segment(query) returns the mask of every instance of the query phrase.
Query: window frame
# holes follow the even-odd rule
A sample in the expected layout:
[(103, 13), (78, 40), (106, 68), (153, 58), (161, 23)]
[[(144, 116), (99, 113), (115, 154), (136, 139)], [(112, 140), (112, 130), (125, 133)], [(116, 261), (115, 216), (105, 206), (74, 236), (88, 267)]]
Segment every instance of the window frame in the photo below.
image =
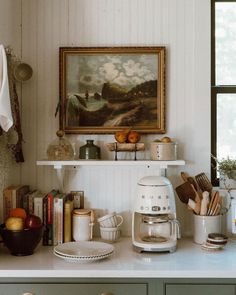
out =
[[(236, 94), (236, 85), (216, 85), (216, 68), (215, 39), (215, 4), (218, 2), (223, 3), (232, 2), (236, 3), (236, 0), (211, 0), (211, 154), (216, 157), (217, 153), (217, 95), (221, 93), (227, 94), (228, 93)], [(211, 156), (211, 181), (214, 186), (219, 186), (219, 180), (217, 177), (217, 172), (215, 168), (216, 164), (215, 160)]]

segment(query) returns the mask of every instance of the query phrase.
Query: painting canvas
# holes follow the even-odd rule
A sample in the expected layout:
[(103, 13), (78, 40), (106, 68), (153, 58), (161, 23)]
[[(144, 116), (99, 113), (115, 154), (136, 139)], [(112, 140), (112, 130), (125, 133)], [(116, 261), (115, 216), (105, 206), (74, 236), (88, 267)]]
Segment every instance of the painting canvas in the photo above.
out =
[(90, 48), (60, 47), (60, 127), (67, 133), (111, 133), (122, 128), (129, 127), (142, 133), (165, 133), (165, 110), (164, 106), (165, 86), (165, 47), (149, 47)]

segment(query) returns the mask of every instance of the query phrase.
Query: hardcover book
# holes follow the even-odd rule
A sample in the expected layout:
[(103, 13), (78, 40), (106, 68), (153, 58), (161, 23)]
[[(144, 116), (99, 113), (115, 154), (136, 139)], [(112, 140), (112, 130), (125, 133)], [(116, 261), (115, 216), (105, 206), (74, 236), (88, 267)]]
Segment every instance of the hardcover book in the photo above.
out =
[(39, 192), (34, 198), (34, 212), (33, 214), (40, 217), (43, 222), (43, 201), (45, 197), (46, 199), (46, 194), (44, 193)]
[(43, 220), (45, 228), (44, 230), (43, 239), (43, 245), (47, 245), (52, 246), (53, 244), (53, 199), (58, 193), (58, 191), (56, 190), (52, 190), (52, 191), (48, 193), (43, 202)]
[(15, 194), (16, 192), (16, 207), (18, 208), (20, 208), (18, 207), (23, 208), (23, 198), (30, 190), (29, 185), (23, 185), (21, 186), (20, 186), (17, 188)]
[(33, 196), (35, 196), (38, 192), (37, 190), (33, 190), (28, 192), (22, 196), (22, 208), (24, 208), (28, 215), (29, 214), (33, 214)]
[(67, 200), (64, 205), (64, 243), (72, 241), (72, 213), (74, 206), (73, 200)]
[(66, 198), (66, 194), (58, 194), (54, 197), (53, 202), (53, 245), (55, 245), (63, 243), (64, 231), (63, 220), (64, 222), (64, 205)]
[(3, 190), (3, 219), (4, 221), (8, 218), (10, 210), (13, 208), (13, 196), (12, 198), (13, 193), (13, 189), (14, 189), (17, 187), (12, 185), (10, 186), (9, 186)]
[(29, 190), (29, 186), (27, 185), (11, 185), (3, 190), (3, 216), (4, 222), (9, 215), (9, 213), (13, 208), (17, 208), (21, 207), (22, 209), (22, 201), (23, 197)]

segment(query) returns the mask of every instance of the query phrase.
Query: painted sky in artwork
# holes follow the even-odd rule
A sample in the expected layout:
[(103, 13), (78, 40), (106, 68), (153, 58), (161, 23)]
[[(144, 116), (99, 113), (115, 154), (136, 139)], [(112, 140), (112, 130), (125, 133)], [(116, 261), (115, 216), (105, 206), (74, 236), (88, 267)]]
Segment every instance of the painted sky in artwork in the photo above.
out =
[(82, 93), (86, 91), (101, 93), (102, 87), (104, 83), (108, 82), (117, 84), (129, 90), (133, 87), (146, 81), (154, 80), (158, 80), (158, 58), (156, 54), (102, 54), (88, 55), (82, 54), (84, 55), (69, 55), (67, 59), (67, 93)]

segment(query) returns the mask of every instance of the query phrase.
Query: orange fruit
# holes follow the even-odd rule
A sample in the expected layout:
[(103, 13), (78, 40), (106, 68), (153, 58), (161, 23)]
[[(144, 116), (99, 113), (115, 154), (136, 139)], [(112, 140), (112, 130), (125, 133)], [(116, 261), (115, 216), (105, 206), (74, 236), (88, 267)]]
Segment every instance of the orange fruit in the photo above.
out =
[(27, 214), (25, 210), (26, 209), (20, 208), (13, 208), (9, 213), (9, 217), (21, 217), (19, 218), (25, 219), (27, 215)]

